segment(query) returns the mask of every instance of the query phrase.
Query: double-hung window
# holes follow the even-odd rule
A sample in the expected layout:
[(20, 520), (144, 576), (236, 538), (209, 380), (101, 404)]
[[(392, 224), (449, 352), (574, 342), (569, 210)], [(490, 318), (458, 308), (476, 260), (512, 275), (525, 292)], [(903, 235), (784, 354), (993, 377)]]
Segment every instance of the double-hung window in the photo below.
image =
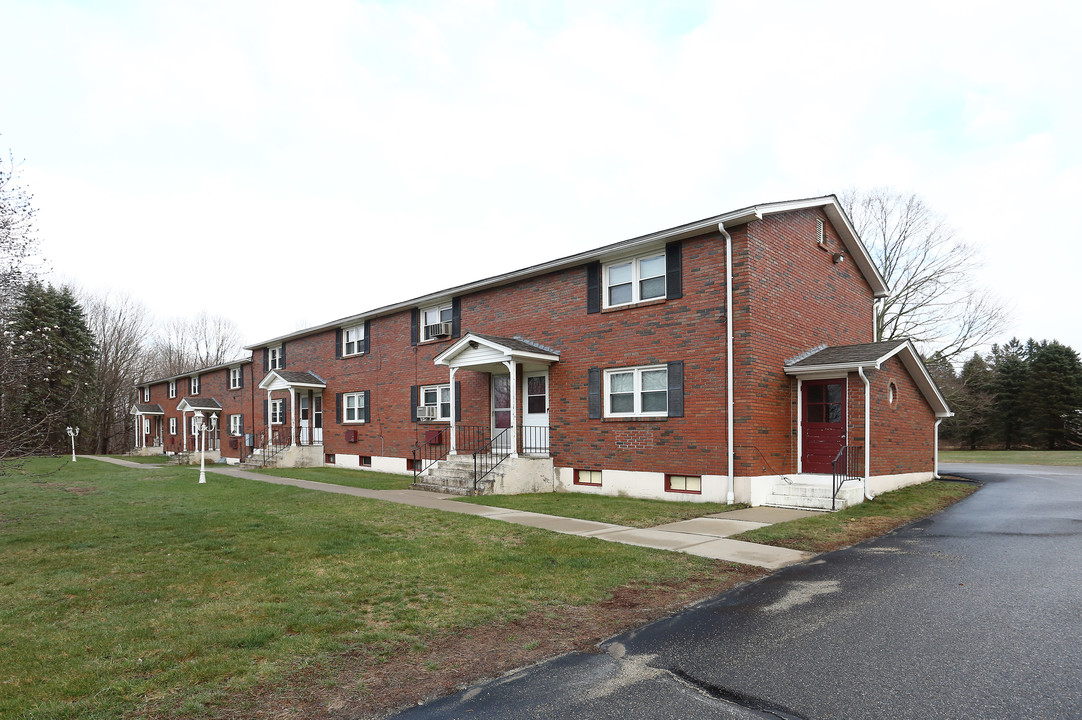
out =
[(609, 417), (664, 416), (668, 415), (668, 373), (666, 365), (605, 370), (605, 414)]
[(282, 360), (282, 346), (270, 348), (268, 353), (269, 369), (275, 370), (282, 369), (283, 365)]
[(282, 424), (284, 421), (284, 399), (271, 400), (271, 424)]
[(365, 399), (363, 391), (355, 393), (346, 393), (342, 395), (343, 409), (343, 420), (347, 423), (355, 423), (364, 422), (365, 414)]
[(666, 256), (664, 252), (649, 255), (616, 262), (604, 266), (604, 295), (606, 308), (666, 297)]
[(169, 429), (169, 435), (177, 435), (177, 417), (170, 417), (168, 425)]
[(453, 319), (453, 307), (451, 303), (426, 308), (421, 311), (420, 316), (422, 327), (422, 340), (426, 341), (450, 336), (452, 332), (451, 324)]
[(361, 325), (353, 327), (342, 329), (342, 355), (347, 356), (361, 354), (364, 352), (364, 325)]
[(240, 389), (242, 386), (242, 379), (243, 367), (237, 367), (229, 369), (229, 383), (230, 389)]
[(233, 414), (229, 416), (229, 435), (234, 436), (238, 436), (242, 434), (242, 414)]
[(175, 398), (177, 395), (177, 385), (176, 380), (170, 380), (168, 383), (168, 398)]
[(198, 395), (200, 391), (200, 377), (198, 375), (190, 377), (190, 391), (192, 395)]
[(432, 419), (443, 421), (450, 421), (451, 417), (451, 399), (450, 384), (445, 385), (423, 386), (420, 391), (419, 400), (420, 407), (431, 407), (435, 408), (435, 417)]
[(150, 403), (150, 387), (148, 386), (143, 389), (143, 403)]

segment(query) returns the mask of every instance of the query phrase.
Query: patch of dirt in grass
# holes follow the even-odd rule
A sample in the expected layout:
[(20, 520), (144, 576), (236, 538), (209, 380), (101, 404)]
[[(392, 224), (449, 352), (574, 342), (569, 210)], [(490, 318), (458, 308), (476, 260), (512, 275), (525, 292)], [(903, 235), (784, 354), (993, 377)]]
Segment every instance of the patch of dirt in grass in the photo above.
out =
[(484, 679), (571, 652), (597, 652), (597, 645), (608, 637), (670, 615), (688, 605), (767, 575), (767, 570), (720, 562), (718, 576), (697, 576), (681, 582), (621, 587), (602, 603), (581, 607), (549, 607), (512, 622), (466, 629), (429, 640), (424, 650), (405, 649), (382, 663), (364, 651), (340, 655), (333, 670), (295, 672), (287, 681), (273, 688), (262, 687), (237, 698), (235, 708), (218, 708), (217, 718), (360, 720), (382, 717), (399, 708), (451, 694)]
[(91, 494), (98, 492), (98, 488), (91, 486), (68, 486), (61, 483), (42, 481), (32, 481), (34, 484), (46, 489), (57, 489), (72, 493), (79, 496)]

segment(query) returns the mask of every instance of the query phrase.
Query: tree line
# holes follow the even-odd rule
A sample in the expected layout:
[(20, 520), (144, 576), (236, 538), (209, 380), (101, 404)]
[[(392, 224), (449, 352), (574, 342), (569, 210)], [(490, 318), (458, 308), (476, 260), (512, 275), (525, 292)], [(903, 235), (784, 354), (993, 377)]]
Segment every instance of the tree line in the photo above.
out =
[(940, 429), (941, 442), (966, 449), (996, 448), (1011, 449), (1077, 449), (1082, 447), (1082, 361), (1075, 350), (1056, 341), (1021, 341), (1016, 338), (1002, 345), (996, 344), (985, 356), (975, 352), (957, 373), (950, 364), (934, 357), (929, 363), (930, 369), (956, 416), (943, 422)]
[(132, 447), (135, 429), (130, 411), (135, 398), (135, 384), (151, 377), (166, 376), (235, 359), (240, 352), (239, 332), (231, 320), (203, 312), (193, 318), (174, 318), (157, 324), (141, 303), (119, 293), (97, 294), (69, 286), (56, 286), (42, 280), (32, 195), (19, 184), (19, 166), (10, 155), (0, 159), (0, 475), (12, 465), (4, 461), (36, 455), (65, 452), (71, 448), (67, 428), (80, 428), (75, 444), (79, 452), (117, 453)]

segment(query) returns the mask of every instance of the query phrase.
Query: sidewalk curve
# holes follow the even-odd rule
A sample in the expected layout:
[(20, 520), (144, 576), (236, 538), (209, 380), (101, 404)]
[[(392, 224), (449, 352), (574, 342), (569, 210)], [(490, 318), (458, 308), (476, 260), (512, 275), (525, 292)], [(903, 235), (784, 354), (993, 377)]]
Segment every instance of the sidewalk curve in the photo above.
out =
[[(729, 561), (775, 569), (804, 561), (815, 555), (811, 553), (728, 539), (733, 535), (774, 523), (814, 514), (808, 511), (773, 508), (751, 508), (720, 513), (650, 528), (638, 528), (497, 507), (457, 502), (455, 497), (414, 490), (376, 490), (268, 475), (219, 465), (207, 466), (206, 471), (235, 478), (341, 494), (487, 518), (567, 534), (656, 549), (680, 552), (712, 559)], [(99, 456), (85, 456), (127, 467), (151, 468), (155, 466)]]

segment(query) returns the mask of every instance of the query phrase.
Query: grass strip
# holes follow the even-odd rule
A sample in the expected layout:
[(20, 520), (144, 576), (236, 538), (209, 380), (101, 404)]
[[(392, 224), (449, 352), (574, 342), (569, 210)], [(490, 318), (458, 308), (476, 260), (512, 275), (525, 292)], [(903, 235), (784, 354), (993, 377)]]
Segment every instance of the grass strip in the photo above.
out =
[(458, 501), (607, 523), (639, 528), (645, 528), (746, 507), (742, 504), (683, 502), (641, 499), (573, 493), (537, 493), (532, 494), (466, 497)]
[(1082, 466), (1082, 451), (992, 450), (980, 450), (976, 451), (940, 451), (940, 463), (978, 463), (1001, 464), (1018, 464), (1060, 466)]
[(255, 470), (259, 473), (282, 477), (375, 490), (388, 490), (407, 489), (413, 481), (413, 476), (343, 468), (271, 468)]
[(732, 539), (818, 553), (827, 552), (849, 546), (870, 538), (877, 537), (897, 528), (936, 513), (971, 494), (978, 486), (968, 483), (933, 481), (877, 495), (875, 500), (867, 501), (834, 513), (825, 513), (755, 529), (733, 537)]

